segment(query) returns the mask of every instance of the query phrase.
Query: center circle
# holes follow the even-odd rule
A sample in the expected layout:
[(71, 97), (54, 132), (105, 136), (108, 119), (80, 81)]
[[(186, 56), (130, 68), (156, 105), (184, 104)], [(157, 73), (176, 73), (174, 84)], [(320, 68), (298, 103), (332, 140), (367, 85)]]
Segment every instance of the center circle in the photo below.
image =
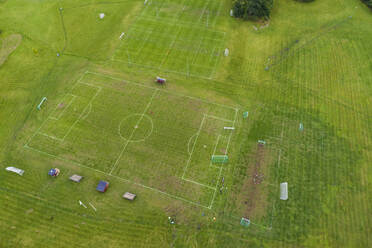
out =
[(119, 127), (119, 134), (121, 138), (127, 141), (132, 142), (138, 142), (143, 141), (148, 137), (150, 136), (153, 130), (153, 123), (152, 119), (148, 116), (144, 114), (133, 114), (126, 117), (120, 122)]

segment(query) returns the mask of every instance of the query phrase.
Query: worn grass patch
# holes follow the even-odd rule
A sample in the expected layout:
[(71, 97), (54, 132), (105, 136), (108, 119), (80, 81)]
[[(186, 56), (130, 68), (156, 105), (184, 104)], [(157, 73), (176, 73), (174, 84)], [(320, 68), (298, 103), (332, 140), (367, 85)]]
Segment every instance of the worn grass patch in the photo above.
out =
[(1, 45), (0, 52), (0, 66), (5, 62), (12, 52), (14, 52), (16, 49), (20, 44), (22, 40), (22, 36), (19, 34), (11, 34), (2, 39), (0, 45)]

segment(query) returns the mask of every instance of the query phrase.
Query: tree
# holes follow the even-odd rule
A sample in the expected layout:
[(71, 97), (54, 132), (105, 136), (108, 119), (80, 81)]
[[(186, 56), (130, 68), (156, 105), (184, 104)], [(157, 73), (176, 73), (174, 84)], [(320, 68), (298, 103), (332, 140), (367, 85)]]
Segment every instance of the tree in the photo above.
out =
[(372, 0), (362, 0), (362, 2), (366, 4), (371, 10), (372, 8)]
[(273, 0), (234, 0), (233, 7), (233, 13), (235, 17), (246, 19), (253, 18), (264, 18), (268, 19), (270, 15), (270, 12), (273, 5)]

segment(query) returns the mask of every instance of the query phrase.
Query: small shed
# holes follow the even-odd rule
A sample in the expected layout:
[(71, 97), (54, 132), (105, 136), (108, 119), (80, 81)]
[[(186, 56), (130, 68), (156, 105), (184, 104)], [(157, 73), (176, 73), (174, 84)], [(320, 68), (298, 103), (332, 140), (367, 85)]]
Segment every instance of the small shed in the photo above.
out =
[(69, 179), (75, 182), (79, 183), (82, 179), (83, 177), (79, 175), (73, 174), (75, 175), (70, 176)]
[(60, 174), (60, 170), (57, 168), (53, 168), (49, 170), (48, 175), (53, 176), (51, 177), (56, 177)]
[(100, 181), (98, 185), (97, 186), (96, 190), (103, 193), (107, 191), (109, 184), (109, 182), (104, 181)]
[(136, 197), (136, 195), (132, 193), (126, 192), (123, 196), (123, 198), (133, 201)]

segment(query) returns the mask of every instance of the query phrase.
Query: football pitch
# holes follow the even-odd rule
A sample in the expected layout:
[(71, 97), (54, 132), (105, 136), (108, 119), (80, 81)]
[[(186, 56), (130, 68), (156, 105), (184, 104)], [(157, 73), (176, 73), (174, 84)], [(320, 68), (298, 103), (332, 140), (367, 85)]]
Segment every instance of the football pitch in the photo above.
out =
[(205, 78), (212, 78), (220, 60), (224, 52), (224, 45), (225, 33), (215, 28), (215, 23), (217, 19), (222, 2), (220, 0), (214, 1), (203, 1), (199, 0), (175, 2), (166, 0), (162, 1), (150, 1), (145, 4), (144, 8), (127, 32), (121, 34), (121, 42), (111, 59), (114, 61), (142, 67), (155, 69), (166, 72), (172, 72), (184, 75)]
[(176, 94), (160, 89), (124, 81), (100, 74), (86, 72), (76, 84), (64, 95), (55, 100), (49, 101), (52, 107), (48, 117), (25, 144), (26, 148), (66, 161), (70, 161), (79, 166), (90, 169), (144, 186), (151, 189), (162, 192), (172, 197), (182, 199), (193, 204), (211, 208), (213, 203), (221, 173), (226, 165), (213, 163), (211, 157), (228, 155), (228, 150), (233, 130), (225, 130), (224, 127), (235, 127), (238, 109), (232, 107), (205, 101), (195, 98)]
[[(371, 11), (359, 0), (300, 1), (275, 0), (269, 19), (247, 20), (232, 17), (233, 0), (60, 0), (56, 1), (28, 0), (0, 0), (0, 247), (134, 247), (139, 248), (156, 247), (279, 247), (371, 247), (372, 162), (372, 48)], [(71, 180), (72, 175), (82, 176), (79, 182)], [(108, 188), (97, 189), (102, 180)], [(131, 200), (125, 197), (128, 193), (136, 196)], [(155, 81), (159, 77), (165, 79), (163, 83)], [(58, 176), (49, 172), (60, 171)]]

